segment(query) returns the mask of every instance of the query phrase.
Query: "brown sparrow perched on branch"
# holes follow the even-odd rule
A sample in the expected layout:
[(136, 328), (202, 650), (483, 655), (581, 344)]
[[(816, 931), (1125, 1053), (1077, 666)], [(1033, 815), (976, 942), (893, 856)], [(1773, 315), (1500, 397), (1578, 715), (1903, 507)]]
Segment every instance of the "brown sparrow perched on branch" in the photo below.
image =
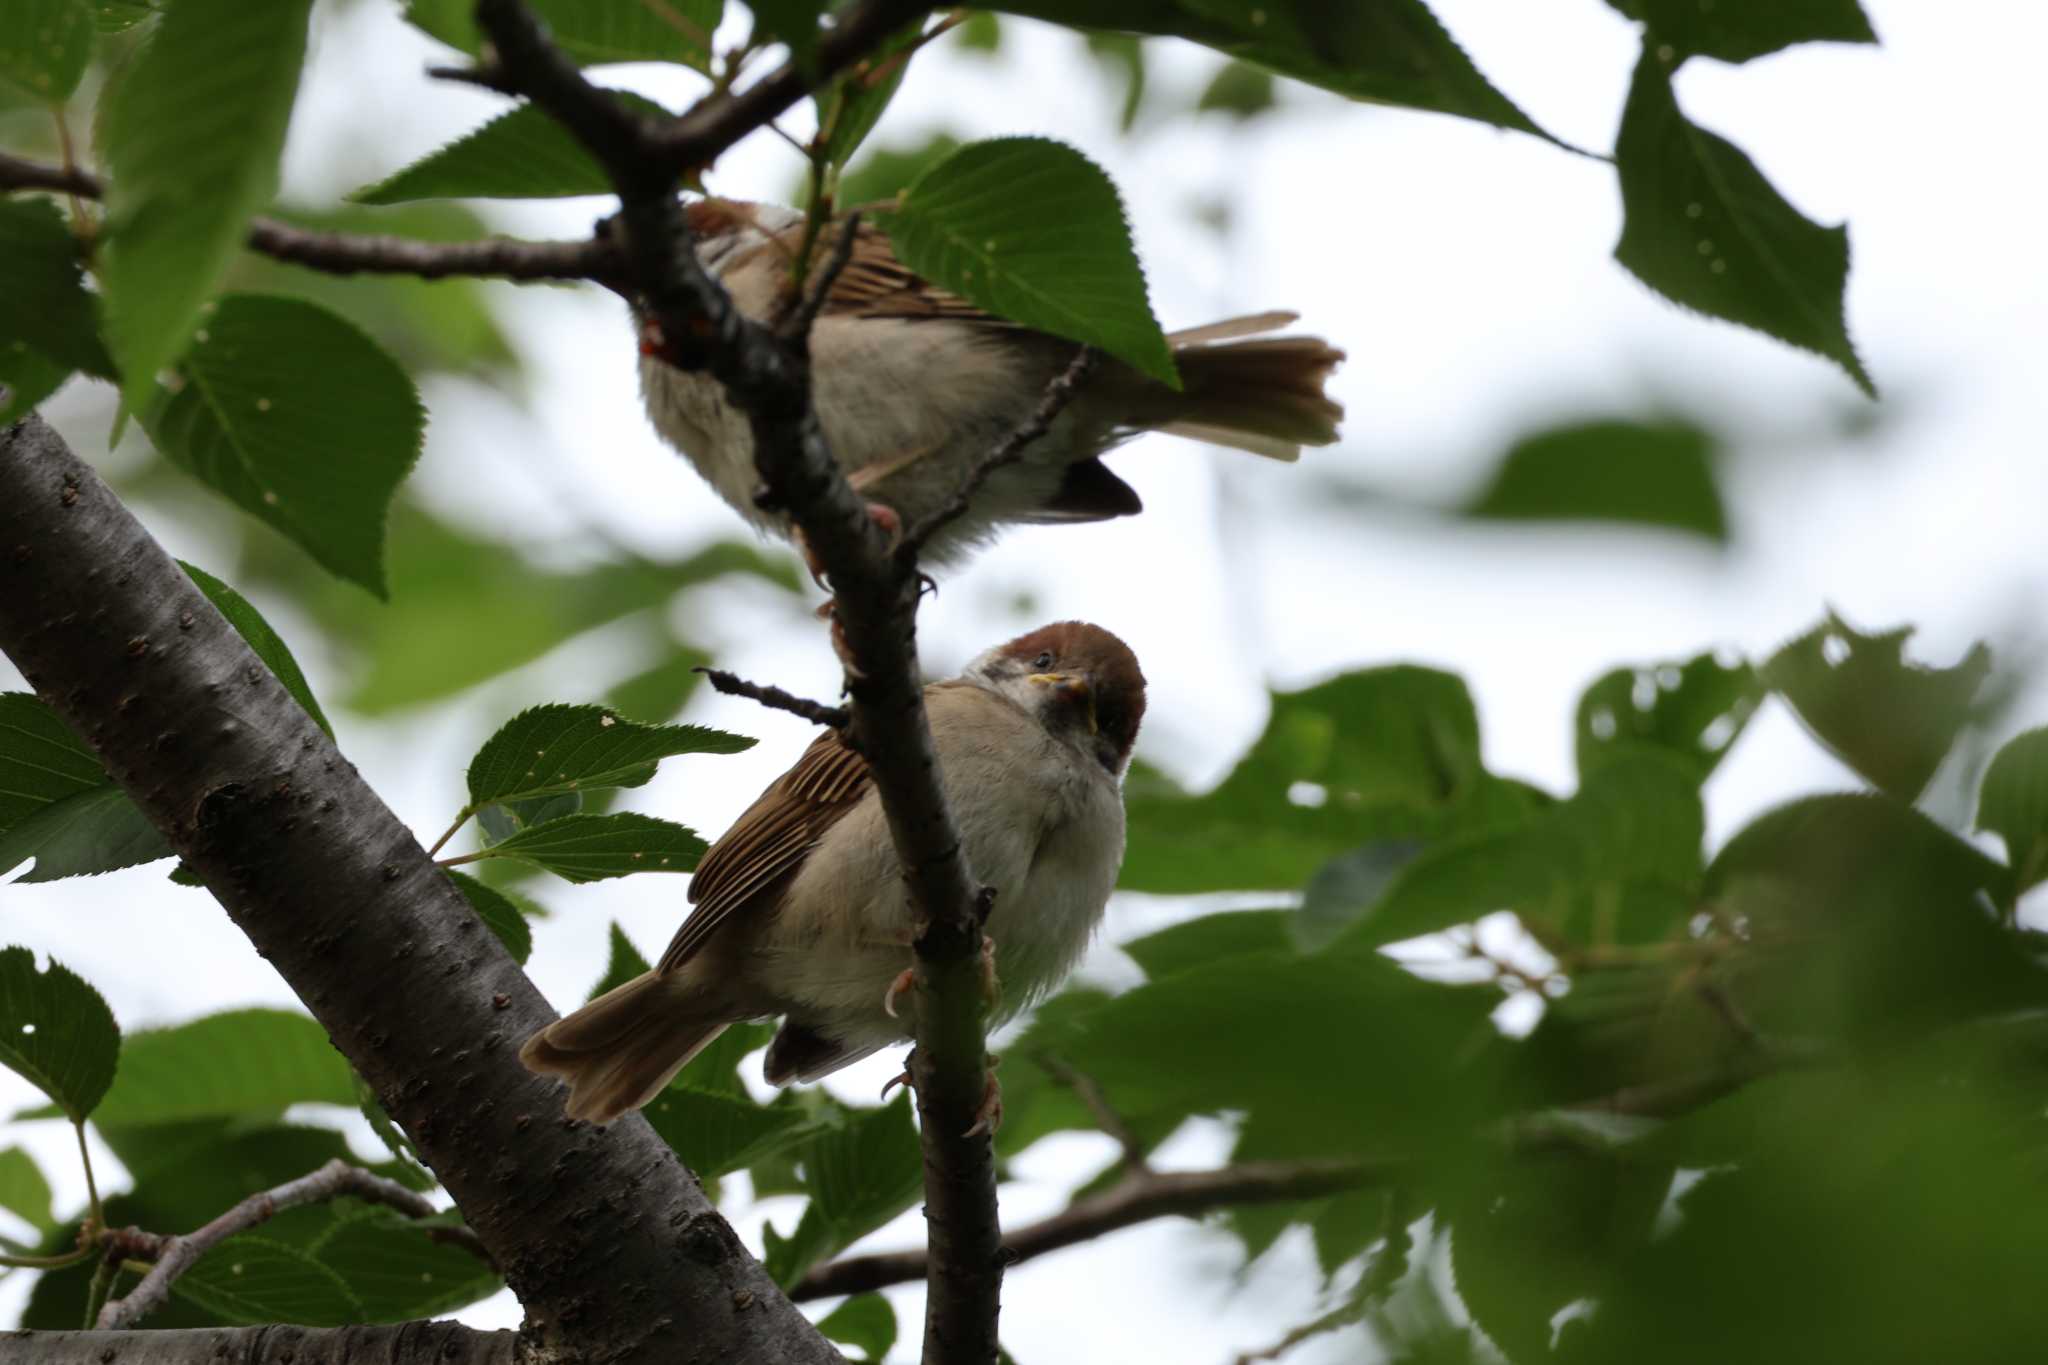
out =
[[(1075, 359), (1077, 344), (1000, 319), (918, 277), (897, 260), (886, 234), (863, 223), (845, 266), (833, 280), (810, 335), (814, 405), (835, 456), (885, 528), (915, 525), (944, 504), (984, 456), (1030, 417), (1050, 384)], [(1293, 313), (1268, 311), (1169, 335), (1183, 388), (1180, 392), (1104, 357), (1048, 431), (977, 490), (968, 509), (923, 547), (928, 562), (952, 560), (1008, 524), (1100, 521), (1141, 511), (1139, 496), (1097, 457), (1140, 431), (1159, 430), (1287, 461), (1303, 446), (1333, 443), (1343, 408), (1323, 394), (1324, 381), (1344, 355), (1318, 338), (1262, 336), (1295, 320)], [(666, 363), (659, 329), (643, 324), (641, 376), (644, 399), (653, 424), (744, 518), (787, 537), (787, 520), (755, 504), (758, 483), (749, 424), (710, 376)], [(686, 209), (700, 259), (747, 316), (769, 321), (791, 306), (790, 270), (803, 230), (803, 214), (781, 206), (705, 198)], [(815, 270), (831, 252), (832, 228), (821, 233)]]
[[(866, 761), (830, 729), (712, 845), (690, 881), (691, 912), (654, 970), (607, 993), (528, 1039), (519, 1055), (529, 1069), (569, 1081), (568, 1115), (602, 1123), (647, 1103), (731, 1022), (786, 1015), (767, 1053), (766, 1076), (774, 1084), (814, 1080), (911, 1035), (893, 1008), (919, 927)], [(1044, 627), (983, 653), (956, 679), (926, 685), (925, 698), (948, 801), (956, 815), (971, 876), (996, 891), (986, 928), (1004, 982), (1007, 1013), (1050, 991), (1071, 970), (1100, 920), (1123, 858), (1125, 822), (1120, 786), (1145, 707), (1145, 682), (1132, 651), (1112, 633), (1090, 624), (1064, 622)]]

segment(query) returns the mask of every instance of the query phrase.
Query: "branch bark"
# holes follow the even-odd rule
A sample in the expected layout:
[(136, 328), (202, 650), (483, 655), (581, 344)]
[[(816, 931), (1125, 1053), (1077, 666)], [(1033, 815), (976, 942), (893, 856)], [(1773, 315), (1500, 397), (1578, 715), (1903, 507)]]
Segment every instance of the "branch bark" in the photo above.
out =
[[(1171, 1216), (1197, 1217), (1222, 1208), (1314, 1198), (1363, 1186), (1383, 1179), (1391, 1171), (1351, 1162), (1255, 1162), (1202, 1171), (1132, 1175), (1103, 1193), (1079, 1200), (1060, 1213), (1010, 1233), (1002, 1242), (1004, 1257), (1011, 1265), (1157, 1218)], [(865, 1292), (926, 1277), (929, 1257), (925, 1250), (908, 1250), (842, 1258), (813, 1269), (791, 1288), (791, 1297), (799, 1301)]]
[(516, 1062), (517, 1043), (554, 1017), (546, 1002), (420, 846), (175, 563), (48, 425), (34, 417), (0, 431), (0, 645), (40, 694), (91, 744), (111, 773), (312, 1011), (434, 1169), (526, 1308), (533, 1342), (573, 1354), (626, 1361), (838, 1362), (839, 1358), (753, 1260), (666, 1144), (637, 1116), (602, 1131), (562, 1119), (555, 1087)]
[(929, 9), (903, 0), (868, 0), (822, 41), (813, 71), (787, 66), (738, 95), (715, 97), (669, 125), (644, 122), (595, 87), (555, 48), (522, 0), (479, 0), (478, 19), (496, 54), (492, 79), (524, 94), (570, 131), (605, 168), (622, 201), (619, 221), (629, 278), (665, 338), (689, 349), (675, 358), (711, 373), (748, 417), (766, 503), (789, 514), (832, 582), (851, 704), (850, 739), (869, 760), (911, 895), (926, 926), (916, 944), (920, 994), (912, 1071), (921, 1123), (930, 1242), (924, 1358), (928, 1365), (995, 1361), (1002, 1270), (993, 1148), (986, 1134), (968, 1137), (984, 1098), (986, 1055), (981, 1003), (979, 889), (963, 859), (957, 826), (943, 795), (916, 662), (915, 623), (920, 590), (914, 560), (898, 560), (831, 455), (810, 400), (809, 356), (804, 336), (783, 336), (741, 314), (696, 259), (675, 190), (679, 171), (701, 165), (781, 112), (812, 86)]
[(9, 1365), (163, 1365), (265, 1365), (289, 1361), (296, 1365), (358, 1365), (371, 1360), (383, 1365), (516, 1365), (519, 1335), (511, 1331), (477, 1331), (454, 1323), (437, 1321), (389, 1325), (311, 1328), (277, 1325), (235, 1328), (199, 1328), (139, 1332), (83, 1331), (5, 1333), (3, 1354)]

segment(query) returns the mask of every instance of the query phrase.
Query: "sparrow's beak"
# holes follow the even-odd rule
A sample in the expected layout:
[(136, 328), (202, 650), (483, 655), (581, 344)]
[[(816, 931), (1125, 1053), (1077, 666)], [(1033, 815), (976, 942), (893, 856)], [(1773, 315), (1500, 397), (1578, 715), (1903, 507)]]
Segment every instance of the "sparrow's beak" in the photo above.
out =
[(1098, 733), (1098, 723), (1091, 680), (1084, 674), (1040, 673), (1027, 676), (1029, 682), (1053, 688), (1056, 696), (1062, 702), (1083, 704), (1090, 734)]

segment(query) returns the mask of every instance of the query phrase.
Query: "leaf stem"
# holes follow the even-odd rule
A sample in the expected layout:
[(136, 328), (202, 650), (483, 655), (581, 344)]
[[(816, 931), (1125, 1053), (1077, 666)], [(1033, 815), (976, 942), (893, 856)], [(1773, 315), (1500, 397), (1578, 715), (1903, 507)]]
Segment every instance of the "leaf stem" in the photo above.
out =
[(476, 812), (476, 806), (465, 806), (458, 814), (455, 820), (440, 836), (428, 850), (428, 857), (432, 857), (440, 851)]
[(91, 1246), (84, 1246), (67, 1253), (48, 1256), (0, 1254), (0, 1267), (49, 1270), (65, 1268), (79, 1263), (93, 1255), (96, 1249)]
[(89, 1205), (88, 1226), (96, 1236), (103, 1224), (102, 1208), (88, 1147), (83, 1120), (74, 1118), (73, 1124), (85, 1178), (88, 1187)]
[(478, 861), (499, 855), (493, 849), (484, 849), (470, 853), (436, 860), (436, 865), (444, 869)]
[(96, 1268), (89, 1288), (83, 1321), (83, 1330), (91, 1330), (95, 1327), (103, 1306), (108, 1298), (120, 1265), (114, 1257), (103, 1257)]

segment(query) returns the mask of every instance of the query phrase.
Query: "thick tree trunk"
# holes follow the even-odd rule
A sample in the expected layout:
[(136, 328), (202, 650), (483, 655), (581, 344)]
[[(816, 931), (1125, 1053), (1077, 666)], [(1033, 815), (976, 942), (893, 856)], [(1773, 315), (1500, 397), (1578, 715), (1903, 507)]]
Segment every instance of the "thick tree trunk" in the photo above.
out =
[(518, 1359), (518, 1333), (506, 1331), (479, 1332), (447, 1321), (392, 1325), (315, 1328), (272, 1326), (128, 1332), (27, 1332), (0, 1334), (0, 1357), (9, 1365), (281, 1365), (361, 1365), (373, 1361), (380, 1365), (513, 1365)]
[(81, 736), (309, 1008), (411, 1136), (493, 1255), (527, 1311), (530, 1337), (574, 1360), (693, 1362), (836, 1362), (840, 1358), (767, 1277), (670, 1150), (637, 1115), (602, 1130), (563, 1119), (558, 1087), (523, 1070), (515, 1056), (520, 1041), (555, 1015), (414, 838), (148, 533), (47, 425), (33, 417), (0, 432), (0, 647)]

